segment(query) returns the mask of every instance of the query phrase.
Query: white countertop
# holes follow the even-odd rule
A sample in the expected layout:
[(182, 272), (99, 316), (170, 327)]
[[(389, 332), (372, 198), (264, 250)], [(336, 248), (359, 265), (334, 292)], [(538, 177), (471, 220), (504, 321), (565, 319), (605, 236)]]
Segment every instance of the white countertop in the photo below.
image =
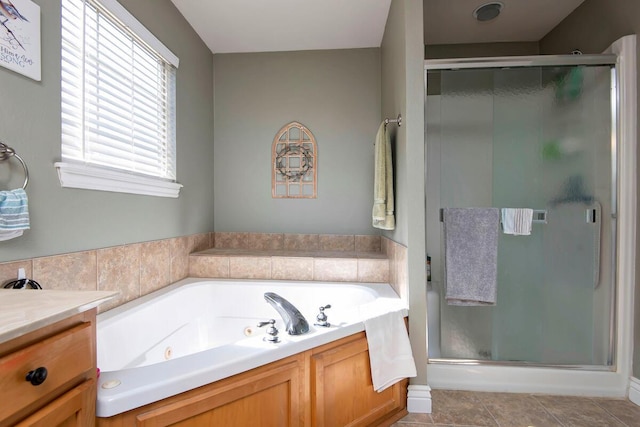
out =
[(0, 343), (4, 342), (71, 316), (91, 309), (115, 296), (118, 292), (106, 291), (72, 291), (56, 290), (0, 289)]

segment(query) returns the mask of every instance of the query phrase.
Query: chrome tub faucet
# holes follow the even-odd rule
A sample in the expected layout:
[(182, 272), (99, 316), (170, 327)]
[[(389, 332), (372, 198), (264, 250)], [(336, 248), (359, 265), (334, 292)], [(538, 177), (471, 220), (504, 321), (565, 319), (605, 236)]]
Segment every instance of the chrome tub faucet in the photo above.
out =
[(297, 308), (290, 303), (289, 301), (275, 293), (268, 292), (264, 294), (265, 300), (272, 305), (282, 318), (285, 323), (286, 332), (290, 335), (300, 335), (309, 332), (309, 325), (307, 321)]

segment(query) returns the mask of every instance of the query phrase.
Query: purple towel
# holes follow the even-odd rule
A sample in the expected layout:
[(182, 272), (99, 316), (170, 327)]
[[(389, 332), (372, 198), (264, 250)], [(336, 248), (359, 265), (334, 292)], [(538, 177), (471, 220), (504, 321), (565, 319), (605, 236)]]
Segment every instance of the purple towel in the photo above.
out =
[(446, 290), (445, 297), (449, 305), (495, 305), (497, 298), (497, 251), (500, 223), (500, 210), (496, 208), (444, 208), (443, 212), (445, 261), (445, 284)]

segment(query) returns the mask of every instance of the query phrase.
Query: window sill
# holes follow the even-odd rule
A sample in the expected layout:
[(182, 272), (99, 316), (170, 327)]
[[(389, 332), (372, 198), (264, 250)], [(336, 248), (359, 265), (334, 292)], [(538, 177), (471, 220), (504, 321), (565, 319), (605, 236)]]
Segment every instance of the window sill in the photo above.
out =
[(124, 172), (81, 164), (57, 162), (54, 165), (58, 172), (58, 176), (62, 187), (116, 192), (163, 197), (177, 198), (182, 187), (179, 183), (161, 180), (150, 177), (145, 177)]

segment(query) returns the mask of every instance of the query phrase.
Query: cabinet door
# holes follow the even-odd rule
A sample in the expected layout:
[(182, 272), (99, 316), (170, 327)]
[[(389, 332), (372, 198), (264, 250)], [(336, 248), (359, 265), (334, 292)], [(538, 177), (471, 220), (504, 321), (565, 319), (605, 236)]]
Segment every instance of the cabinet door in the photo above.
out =
[(92, 427), (95, 423), (95, 380), (91, 379), (71, 390), (27, 418), (16, 425), (16, 427)]
[(245, 427), (273, 427), (301, 426), (300, 418), (301, 406), (300, 401), (301, 371), (297, 360), (269, 371), (262, 370), (257, 374), (212, 390), (203, 392), (195, 396), (177, 400), (136, 416), (136, 425), (142, 427), (174, 426), (179, 427), (224, 426)]
[(348, 426), (363, 426), (376, 425), (389, 418), (404, 411), (406, 399), (402, 389), (407, 382), (400, 382), (380, 393), (374, 391), (371, 376), (368, 348), (365, 333), (354, 335), (355, 340), (350, 338), (338, 341), (336, 346), (327, 345), (318, 349), (311, 357), (311, 406), (312, 426), (319, 427)]
[[(10, 425), (17, 419), (21, 419), (37, 410), (45, 403), (52, 401), (75, 385), (80, 383), (91, 376), (91, 372), (95, 372), (95, 354), (93, 348), (93, 333), (92, 324), (88, 322), (82, 323), (3, 356), (0, 361), (0, 427), (5, 422)], [(27, 373), (40, 367), (45, 368), (48, 374), (43, 382), (36, 386), (25, 380)]]

